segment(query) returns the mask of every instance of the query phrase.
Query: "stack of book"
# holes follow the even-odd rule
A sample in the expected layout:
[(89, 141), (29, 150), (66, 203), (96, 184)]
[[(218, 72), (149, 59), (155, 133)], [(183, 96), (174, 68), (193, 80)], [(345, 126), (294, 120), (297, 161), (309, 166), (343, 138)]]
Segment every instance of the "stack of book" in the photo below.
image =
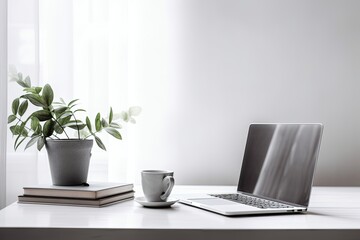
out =
[(89, 186), (64, 186), (42, 185), (24, 187), (24, 194), (18, 197), (18, 203), (44, 204), (66, 205), (77, 206), (102, 207), (132, 199), (134, 198), (133, 184), (111, 183), (89, 183)]

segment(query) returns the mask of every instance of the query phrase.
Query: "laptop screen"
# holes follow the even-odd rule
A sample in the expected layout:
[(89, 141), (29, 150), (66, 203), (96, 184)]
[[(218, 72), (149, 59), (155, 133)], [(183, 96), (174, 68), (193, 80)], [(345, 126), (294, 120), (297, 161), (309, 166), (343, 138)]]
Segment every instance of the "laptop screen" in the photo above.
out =
[(279, 200), (304, 206), (308, 206), (315, 166), (318, 155), (323, 127), (321, 124), (250, 124), (238, 187), (238, 191), (249, 193), (256, 195)]

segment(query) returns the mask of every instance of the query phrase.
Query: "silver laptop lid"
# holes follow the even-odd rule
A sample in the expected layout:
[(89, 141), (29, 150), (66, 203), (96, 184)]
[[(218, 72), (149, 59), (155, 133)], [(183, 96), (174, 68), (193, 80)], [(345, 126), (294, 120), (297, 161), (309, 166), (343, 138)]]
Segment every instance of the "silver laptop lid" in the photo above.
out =
[(238, 187), (238, 191), (249, 193), (255, 195), (287, 202), (308, 207), (312, 184), (316, 161), (318, 157), (323, 126), (320, 124), (250, 124), (249, 131), (241, 171)]

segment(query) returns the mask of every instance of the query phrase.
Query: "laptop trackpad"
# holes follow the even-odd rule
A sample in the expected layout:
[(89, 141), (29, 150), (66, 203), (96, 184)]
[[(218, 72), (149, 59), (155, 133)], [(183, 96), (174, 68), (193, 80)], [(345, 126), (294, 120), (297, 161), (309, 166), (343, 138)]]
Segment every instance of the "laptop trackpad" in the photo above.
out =
[(207, 199), (187, 199), (193, 202), (195, 202), (206, 205), (239, 205), (239, 203), (237, 203), (227, 200), (214, 198), (211, 198)]
[(207, 209), (216, 209), (225, 212), (231, 212), (242, 211), (243, 213), (248, 212), (254, 212), (259, 210), (258, 208), (239, 203), (233, 202), (233, 201), (215, 198), (210, 198), (206, 199), (187, 199), (191, 201), (192, 201), (192, 205), (200, 207)]

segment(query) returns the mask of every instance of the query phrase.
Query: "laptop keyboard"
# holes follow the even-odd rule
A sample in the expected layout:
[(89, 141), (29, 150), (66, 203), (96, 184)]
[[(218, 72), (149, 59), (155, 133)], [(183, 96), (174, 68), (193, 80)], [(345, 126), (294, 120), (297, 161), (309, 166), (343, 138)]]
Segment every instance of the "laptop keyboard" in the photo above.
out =
[(208, 194), (211, 196), (220, 198), (228, 200), (247, 205), (263, 209), (268, 208), (292, 208), (292, 206), (287, 205), (277, 202), (259, 198), (254, 197), (241, 194)]

